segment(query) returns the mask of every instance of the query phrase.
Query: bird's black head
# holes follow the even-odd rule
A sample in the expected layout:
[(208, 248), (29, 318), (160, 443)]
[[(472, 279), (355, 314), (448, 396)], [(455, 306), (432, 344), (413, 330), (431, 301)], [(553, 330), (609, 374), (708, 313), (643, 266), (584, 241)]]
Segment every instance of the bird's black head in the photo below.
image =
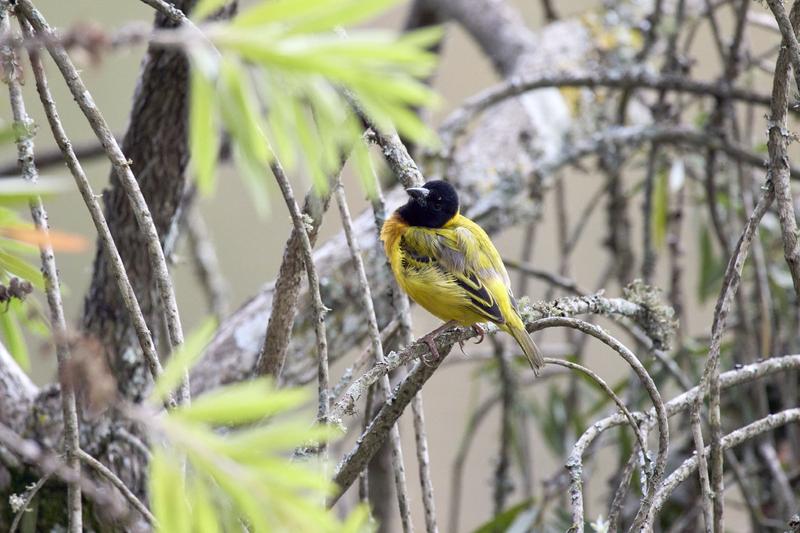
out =
[(448, 183), (442, 180), (434, 180), (426, 183), (423, 187), (405, 189), (410, 197), (407, 203), (398, 209), (399, 214), (409, 225), (433, 228), (439, 228), (443, 226), (459, 212), (459, 203), (458, 196), (454, 188)]

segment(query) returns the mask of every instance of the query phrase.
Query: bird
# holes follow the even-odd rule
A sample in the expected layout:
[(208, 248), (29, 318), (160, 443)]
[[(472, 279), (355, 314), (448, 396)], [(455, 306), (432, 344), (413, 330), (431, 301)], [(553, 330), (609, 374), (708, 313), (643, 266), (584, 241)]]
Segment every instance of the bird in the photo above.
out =
[(541, 353), (526, 330), (510, 287), (510, 279), (500, 255), (486, 232), (475, 222), (461, 214), (458, 194), (451, 184), (443, 180), (432, 180), (419, 187), (407, 188), (408, 200), (387, 218), (381, 229), (381, 239), (392, 270), (401, 289), (426, 310), (446, 323), (420, 339), (428, 346), (434, 358), (440, 358), (435, 343), (436, 336), (455, 325), (472, 327), (479, 336), (478, 344), (482, 341), (485, 332), (480, 323), (489, 321), (514, 337), (536, 375), (544, 364)]

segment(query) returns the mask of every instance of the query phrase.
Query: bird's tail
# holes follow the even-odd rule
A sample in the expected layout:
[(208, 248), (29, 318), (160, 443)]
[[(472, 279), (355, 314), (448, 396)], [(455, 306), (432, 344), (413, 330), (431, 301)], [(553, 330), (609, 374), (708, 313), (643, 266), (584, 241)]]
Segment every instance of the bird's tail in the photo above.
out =
[(541, 352), (528, 333), (523, 327), (508, 326), (508, 331), (514, 338), (522, 350), (535, 374), (538, 376), (540, 369), (545, 365)]

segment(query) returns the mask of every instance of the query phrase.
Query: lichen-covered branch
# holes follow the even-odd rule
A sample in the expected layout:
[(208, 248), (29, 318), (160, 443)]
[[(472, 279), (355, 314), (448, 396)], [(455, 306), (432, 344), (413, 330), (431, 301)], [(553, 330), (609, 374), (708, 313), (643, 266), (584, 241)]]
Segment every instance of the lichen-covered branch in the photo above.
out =
[[(476, 335), (472, 328), (453, 328), (436, 337), (436, 346), (441, 357), (430, 364), (422, 363), (421, 358), (430, 352), (424, 342), (416, 342), (399, 353), (391, 352), (383, 364), (377, 363), (352, 384), (341, 400), (333, 406), (331, 418), (335, 421), (340, 420), (343, 415), (352, 413), (358, 400), (370, 386), (388, 372), (411, 360), (417, 360), (416, 364), (373, 419), (356, 446), (341, 462), (334, 479), (342, 492), (349, 487), (386, 437), (389, 430), (416, 393), (433, 374), (449, 353), (455, 343), (467, 340)], [(623, 299), (609, 299), (595, 295), (586, 297), (572, 297), (559, 299), (552, 302), (529, 305), (521, 303), (521, 316), (529, 329), (536, 327), (537, 321), (547, 317), (565, 317), (583, 314), (623, 315), (634, 319), (660, 343), (669, 338), (670, 322), (662, 317), (670, 314), (663, 309)], [(498, 330), (496, 326), (490, 324), (485, 327), (487, 334), (495, 334)], [(330, 504), (335, 502), (341, 494), (340, 492)], [(662, 428), (662, 435), (666, 435)]]

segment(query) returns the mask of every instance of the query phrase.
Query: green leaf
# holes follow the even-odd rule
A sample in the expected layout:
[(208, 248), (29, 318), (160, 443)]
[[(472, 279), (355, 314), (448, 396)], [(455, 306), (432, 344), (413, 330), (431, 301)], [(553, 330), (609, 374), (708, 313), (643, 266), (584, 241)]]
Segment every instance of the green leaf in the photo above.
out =
[(220, 107), (225, 125), (246, 157), (256, 164), (266, 167), (270, 159), (270, 154), (260, 122), (261, 113), (258, 111), (246, 73), (238, 61), (229, 58), (221, 62), (220, 77), (221, 92), (220, 97)]
[(199, 68), (193, 68), (190, 77), (190, 146), (191, 160), (199, 190), (204, 194), (208, 194), (213, 191), (215, 183), (215, 175), (219, 151), (219, 133), (216, 116), (215, 105), (215, 92), (214, 85), (205, 76)]
[(368, 148), (360, 139), (354, 145), (352, 154), (357, 174), (366, 193), (367, 197), (371, 200), (376, 198), (379, 192), (377, 179)]
[(719, 292), (720, 284), (723, 278), (726, 266), (722, 258), (716, 254), (708, 225), (704, 224), (701, 227), (699, 239), (699, 276), (697, 290), (697, 296), (701, 303)]
[(220, 452), (240, 460), (245, 460), (263, 457), (268, 454), (299, 447), (310, 442), (320, 443), (329, 441), (333, 437), (341, 433), (338, 429), (332, 426), (310, 425), (307, 421), (300, 421), (292, 420), (284, 422), (274, 422), (251, 429), (229, 434), (220, 444)]
[(669, 183), (667, 171), (663, 170), (657, 173), (656, 178), (652, 201), (652, 214), (651, 235), (655, 249), (661, 249), (664, 243), (666, 235), (668, 220), (669, 198)]
[(202, 20), (215, 12), (224, 6), (229, 0), (199, 0), (195, 8), (192, 13), (192, 18), (195, 20)]
[(366, 505), (359, 505), (351, 511), (346, 520), (339, 531), (339, 533), (360, 533), (372, 530), (368, 528), (370, 514), (369, 513), (369, 507)]
[(265, 175), (266, 169), (258, 163), (247, 157), (239, 145), (233, 146), (233, 158), (239, 171), (244, 184), (250, 192), (251, 199), (255, 205), (256, 211), (259, 216), (264, 217), (270, 212), (269, 195)]
[(3, 123), (0, 127), (0, 144), (8, 144), (13, 142), (16, 140), (17, 134), (16, 130), (12, 125), (8, 126)]
[[(504, 531), (508, 531), (512, 525), (520, 515), (531, 508), (533, 504), (533, 500), (529, 499), (521, 502), (507, 509), (479, 527), (474, 530), (474, 533), (492, 533)], [(529, 528), (521, 528), (520, 531), (527, 531)]]
[(218, 323), (214, 318), (209, 318), (187, 338), (179, 350), (173, 353), (159, 378), (154, 385), (150, 398), (152, 402), (161, 403), (171, 391), (175, 389), (183, 378), (185, 372), (189, 370), (200, 356), (215, 332)]
[(264, 1), (243, 12), (233, 20), (233, 25), (237, 27), (249, 27), (281, 24), (288, 30), (298, 33), (307, 33), (324, 31), (332, 29), (337, 26), (343, 26), (358, 23), (386, 9), (398, 0), (278, 0), (276, 1)]
[(188, 490), (189, 500), (191, 503), (191, 509), (192, 531), (196, 533), (218, 533), (222, 531), (219, 523), (220, 521), (216, 511), (216, 507), (212, 501), (208, 489), (203, 481), (195, 476), (192, 480)]
[(28, 280), (38, 289), (44, 290), (44, 280), (40, 270), (23, 260), (0, 249), (0, 268), (12, 275)]
[(2, 332), (4, 343), (13, 359), (18, 363), (23, 370), (29, 370), (30, 366), (30, 359), (26, 341), (23, 332), (17, 319), (16, 314), (13, 310), (16, 306), (21, 308), (21, 302), (16, 300), (9, 303), (8, 308), (4, 313), (0, 308), (0, 330)]
[(186, 495), (184, 490), (185, 480), (180, 462), (169, 456), (163, 451), (156, 447), (150, 460), (149, 491), (153, 513), (158, 522), (157, 532), (167, 533), (191, 533), (191, 513), (187, 504)]
[(230, 385), (205, 394), (194, 400), (191, 405), (173, 410), (170, 415), (189, 421), (216, 424), (234, 425), (254, 422), (301, 405), (307, 398), (307, 393), (298, 389), (289, 389), (277, 390), (267, 378)]

